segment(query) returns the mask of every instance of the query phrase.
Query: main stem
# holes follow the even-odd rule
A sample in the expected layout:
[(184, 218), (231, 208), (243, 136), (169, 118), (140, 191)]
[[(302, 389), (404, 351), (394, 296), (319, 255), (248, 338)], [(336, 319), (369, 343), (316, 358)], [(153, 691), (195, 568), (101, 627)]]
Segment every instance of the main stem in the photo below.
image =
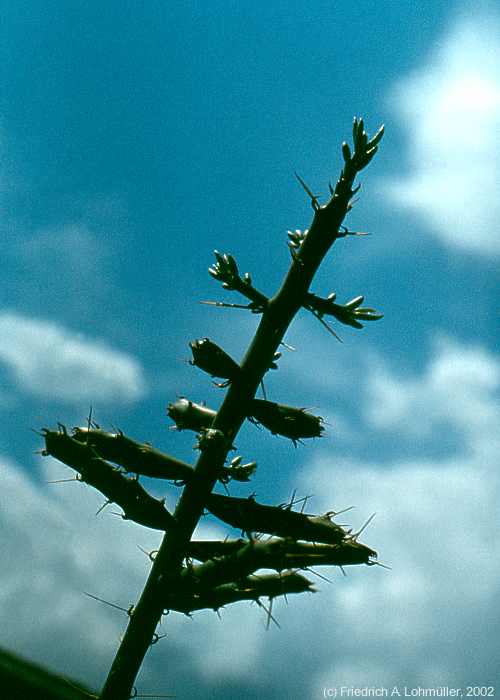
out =
[(193, 478), (186, 484), (174, 513), (176, 525), (166, 532), (139, 601), (131, 613), (127, 628), (100, 696), (101, 700), (127, 700), (131, 697), (134, 682), (164, 610), (165, 591), (178, 577), (190, 541), (234, 439), (247, 415), (247, 405), (254, 396), (263, 377), (268, 369), (289, 325), (300, 308), (318, 267), (334, 241), (347, 211), (356, 169), (348, 162), (328, 204), (316, 210), (311, 227), (278, 292), (268, 303), (252, 342), (243, 360), (238, 379), (232, 383), (211, 427), (221, 432), (225, 438), (222, 443), (215, 441), (201, 447)]

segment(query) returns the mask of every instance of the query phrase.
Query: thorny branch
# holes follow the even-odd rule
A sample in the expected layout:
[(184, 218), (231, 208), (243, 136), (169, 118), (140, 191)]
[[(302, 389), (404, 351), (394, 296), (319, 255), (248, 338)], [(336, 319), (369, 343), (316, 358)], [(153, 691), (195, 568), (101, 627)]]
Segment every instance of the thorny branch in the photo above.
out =
[[(182, 398), (168, 408), (179, 429), (186, 427), (198, 431), (199, 456), (194, 468), (119, 433), (107, 433), (91, 426), (73, 431), (72, 437), (64, 431), (45, 431), (46, 450), (77, 470), (83, 480), (100, 489), (106, 497), (122, 506), (125, 515), (153, 528), (159, 524), (166, 531), (140, 599), (131, 611), (128, 626), (100, 696), (102, 700), (127, 700), (131, 695), (133, 684), (149, 646), (154, 642), (156, 626), (167, 608), (189, 613), (199, 608), (216, 608), (237, 600), (251, 600), (313, 590), (309, 581), (292, 569), (325, 564), (371, 564), (377, 553), (356, 541), (357, 537), (333, 522), (329, 515), (313, 516), (283, 508), (261, 505), (250, 499), (238, 499), (211, 494), (217, 480), (248, 479), (256, 465), (240, 465), (238, 457), (225, 467), (229, 451), (244, 420), (250, 418), (295, 442), (304, 437), (319, 437), (323, 429), (321, 418), (289, 406), (255, 399), (255, 394), (266, 372), (275, 365), (278, 349), (293, 318), (302, 306), (321, 319), (326, 314), (357, 328), (365, 321), (382, 317), (374, 309), (361, 307), (364, 298), (358, 297), (343, 305), (335, 304), (334, 294), (325, 299), (310, 293), (310, 285), (322, 261), (336, 239), (351, 234), (342, 224), (358, 188), (353, 188), (355, 176), (373, 159), (383, 134), (383, 126), (370, 141), (361, 120), (353, 120), (353, 152), (346, 142), (341, 146), (345, 165), (327, 203), (322, 206), (302, 179), (297, 176), (311, 200), (315, 215), (308, 231), (289, 233), (292, 262), (280, 290), (269, 299), (255, 288), (248, 273), (241, 276), (233, 256), (215, 252), (216, 261), (209, 271), (226, 289), (239, 292), (249, 300), (248, 309), (262, 315), (256, 334), (239, 366), (207, 338), (192, 343), (193, 363), (212, 374), (226, 379), (227, 393), (217, 413)], [(251, 539), (217, 543), (191, 543), (192, 534), (205, 509), (247, 533)], [(125, 476), (122, 470), (169, 479), (185, 485), (173, 515), (167, 512), (162, 502), (149, 496), (136, 479)], [(155, 523), (146, 521), (143, 512), (145, 503), (157, 512)], [(255, 577), (254, 572), (264, 566), (283, 573)], [(273, 534), (268, 542), (254, 541), (254, 532)], [(203, 563), (191, 565), (189, 558), (196, 558)]]

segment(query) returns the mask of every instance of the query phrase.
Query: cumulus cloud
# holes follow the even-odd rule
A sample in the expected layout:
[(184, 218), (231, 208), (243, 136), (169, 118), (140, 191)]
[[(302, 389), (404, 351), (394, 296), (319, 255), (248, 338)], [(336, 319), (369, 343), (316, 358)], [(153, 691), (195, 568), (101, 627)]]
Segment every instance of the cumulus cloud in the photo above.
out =
[(395, 90), (395, 102), (407, 141), (407, 156), (409, 171), (407, 178), (387, 184), (386, 193), (400, 205), (412, 209), (447, 244), (483, 255), (499, 255), (498, 222), (500, 218), (500, 204), (497, 188), (500, 177), (500, 150), (497, 143), (500, 130), (500, 19), (493, 15), (482, 17), (479, 12), (475, 18), (463, 19), (444, 37), (439, 46), (420, 69), (402, 80)]
[(362, 463), (321, 452), (304, 468), (302, 489), (321, 494), (314, 506), (323, 510), (355, 504), (360, 526), (364, 516), (376, 511), (377, 517), (360, 539), (379, 550), (381, 560), (393, 569), (349, 570), (347, 577), (322, 590), (310, 605), (310, 617), (301, 620), (302, 634), (311, 645), (322, 627), (311, 685), (311, 698), (325, 687), (376, 685), (388, 686), (494, 685), (497, 666), (491, 662), (500, 653), (498, 635), (488, 620), (497, 606), (500, 589), (500, 544), (494, 534), (500, 496), (500, 474), (498, 470), (500, 407), (498, 396), (500, 360), (480, 347), (462, 345), (450, 339), (439, 339), (426, 369), (411, 381), (402, 380), (382, 366), (373, 382), (368, 414), (373, 425), (391, 428), (402, 444), (443, 423), (464, 432), (465, 443), (461, 454), (441, 459), (424, 458)]
[[(69, 224), (59, 228), (41, 229), (29, 237), (17, 238), (11, 254), (26, 263), (33, 265), (41, 265), (48, 271), (65, 268), (71, 276), (77, 275), (81, 278), (95, 273), (96, 265), (104, 255), (103, 250), (96, 237), (87, 226), (80, 224)], [(60, 264), (64, 260), (64, 266)]]
[(391, 566), (391, 571), (380, 569), (349, 571), (346, 580), (336, 580), (331, 588), (322, 586), (321, 597), (313, 600), (305, 634), (311, 641), (320, 624), (323, 636), (311, 689), (311, 697), (323, 686), (353, 685), (416, 686), (491, 684), (497, 671), (491, 660), (500, 652), (496, 632), (485, 623), (496, 607), (499, 593), (500, 543), (491, 534), (497, 516), (500, 482), (494, 470), (496, 462), (475, 458), (449, 460), (359, 464), (349, 460), (332, 460), (324, 455), (308, 466), (307, 484), (315, 483), (324, 510), (339, 502), (356, 504), (357, 513), (377, 512), (377, 517), (360, 539), (378, 550), (382, 562)]
[(500, 386), (500, 362), (478, 345), (464, 344), (445, 336), (435, 338), (433, 355), (423, 375), (406, 378), (394, 376), (388, 368), (380, 366), (378, 372), (369, 376), (367, 386), (369, 398), (365, 411), (368, 422), (375, 428), (393, 430), (415, 437), (427, 437), (434, 428), (456, 427), (470, 439), (477, 437), (482, 440), (495, 433), (498, 425), (498, 390)]
[(2, 312), (0, 316), (0, 361), (6, 365), (14, 377), (19, 389), (33, 395), (71, 402), (99, 400), (104, 401), (135, 401), (145, 393), (145, 379), (140, 364), (128, 354), (111, 348), (103, 342), (87, 338), (56, 323), (27, 317), (9, 312)]

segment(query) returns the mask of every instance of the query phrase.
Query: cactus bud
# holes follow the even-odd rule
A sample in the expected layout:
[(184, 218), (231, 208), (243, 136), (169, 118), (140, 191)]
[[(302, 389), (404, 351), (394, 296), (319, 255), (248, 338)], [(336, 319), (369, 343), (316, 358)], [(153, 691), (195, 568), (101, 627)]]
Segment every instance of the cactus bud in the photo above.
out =
[(175, 423), (178, 430), (188, 429), (197, 432), (210, 427), (217, 412), (207, 407), (193, 402), (181, 396), (175, 403), (169, 404), (167, 410), (168, 415)]
[(228, 270), (232, 276), (238, 276), (239, 274), (237, 264), (233, 256), (229, 254), (225, 254), (224, 257), (226, 264)]
[(384, 134), (384, 125), (382, 125), (373, 138), (369, 141), (367, 145), (371, 148), (372, 148), (378, 145), (378, 144), (381, 140)]
[(291, 439), (294, 444), (302, 438), (320, 437), (324, 429), (322, 425), (323, 418), (307, 413), (304, 408), (298, 409), (290, 406), (284, 405), (261, 399), (253, 399), (250, 408), (250, 417), (268, 429), (274, 434), (278, 434)]
[(351, 310), (355, 309), (360, 306), (363, 302), (365, 297), (361, 296), (357, 296), (350, 301), (345, 304), (344, 308)]
[(227, 483), (230, 479), (241, 482), (248, 482), (258, 466), (256, 462), (250, 462), (245, 464), (241, 464), (242, 458), (243, 457), (239, 456), (232, 459), (228, 467), (224, 471), (223, 477), (221, 479), (222, 483)]
[(239, 366), (223, 349), (206, 337), (189, 343), (194, 358), (189, 362), (206, 372), (212, 376), (220, 377), (230, 381), (236, 377), (240, 370)]
[(350, 162), (351, 158), (351, 153), (349, 145), (345, 142), (343, 142), (342, 147), (342, 153), (344, 160), (346, 163)]

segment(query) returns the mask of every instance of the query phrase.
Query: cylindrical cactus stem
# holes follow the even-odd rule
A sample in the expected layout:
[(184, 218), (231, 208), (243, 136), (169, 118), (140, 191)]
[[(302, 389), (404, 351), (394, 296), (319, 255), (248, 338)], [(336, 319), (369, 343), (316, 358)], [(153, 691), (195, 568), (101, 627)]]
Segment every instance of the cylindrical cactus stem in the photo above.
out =
[(218, 494), (211, 494), (208, 499), (206, 507), (214, 515), (225, 522), (247, 533), (263, 533), (301, 540), (330, 544), (337, 544), (344, 541), (350, 534), (340, 526), (333, 522), (329, 515), (313, 515), (293, 511), (288, 508), (258, 504), (252, 497), (247, 499), (226, 496)]
[(74, 427), (72, 434), (74, 439), (94, 449), (98, 456), (115, 463), (119, 465), (128, 472), (156, 478), (179, 481), (187, 481), (194, 474), (194, 469), (188, 464), (172, 456), (165, 454), (146, 443), (139, 443), (120, 432), (108, 432), (103, 430), (84, 427)]
[(171, 526), (175, 526), (175, 520), (165, 507), (163, 501), (154, 498), (143, 488), (135, 478), (125, 476), (121, 471), (96, 455), (93, 448), (81, 443), (68, 435), (65, 429), (62, 425), (60, 431), (43, 430), (46, 446), (43, 454), (52, 456), (74, 469), (81, 475), (81, 480), (99, 490), (109, 502), (113, 502), (120, 506), (124, 512), (123, 518), (132, 520), (147, 527), (162, 530), (168, 530)]
[(312, 583), (302, 575), (295, 572), (283, 572), (285, 573), (256, 576), (250, 576), (240, 581), (221, 585), (214, 588), (203, 589), (194, 593), (185, 593), (178, 591), (166, 593), (164, 601), (164, 609), (173, 610), (187, 614), (200, 609), (208, 609), (217, 610), (226, 605), (242, 600), (257, 601), (263, 596), (271, 599), (293, 593), (310, 592), (315, 592)]
[(185, 570), (186, 586), (209, 585), (217, 585), (241, 578), (262, 569), (274, 569), (278, 572), (289, 569), (305, 569), (314, 566), (340, 566), (366, 564), (372, 565), (377, 556), (375, 551), (351, 538), (347, 538), (340, 543), (331, 545), (296, 541), (289, 538), (272, 537), (264, 541), (254, 540), (240, 540), (220, 542), (207, 542), (190, 543), (189, 555), (204, 562), (203, 564), (192, 566)]

